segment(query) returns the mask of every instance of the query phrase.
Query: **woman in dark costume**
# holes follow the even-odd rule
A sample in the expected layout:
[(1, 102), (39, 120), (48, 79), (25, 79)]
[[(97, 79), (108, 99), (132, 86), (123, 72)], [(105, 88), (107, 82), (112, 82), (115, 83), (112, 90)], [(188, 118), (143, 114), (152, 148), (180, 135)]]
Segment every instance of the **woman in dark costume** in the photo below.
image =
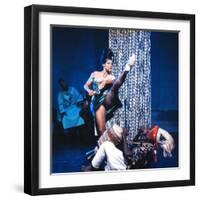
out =
[(118, 93), (119, 89), (125, 80), (126, 76), (133, 65), (135, 60), (135, 55), (133, 54), (129, 59), (128, 63), (127, 63), (125, 68), (121, 75), (117, 78), (116, 78), (111, 74), (112, 72), (112, 68), (114, 55), (111, 49), (108, 48), (103, 51), (102, 62), (103, 70), (101, 71), (96, 71), (92, 73), (87, 81), (84, 86), (84, 89), (89, 93), (87, 94), (91, 97), (91, 101), (90, 108), (96, 122), (98, 135), (102, 135), (102, 134), (106, 129), (106, 121), (107, 121), (113, 117), (113, 113), (119, 108), (123, 106), (119, 98)]

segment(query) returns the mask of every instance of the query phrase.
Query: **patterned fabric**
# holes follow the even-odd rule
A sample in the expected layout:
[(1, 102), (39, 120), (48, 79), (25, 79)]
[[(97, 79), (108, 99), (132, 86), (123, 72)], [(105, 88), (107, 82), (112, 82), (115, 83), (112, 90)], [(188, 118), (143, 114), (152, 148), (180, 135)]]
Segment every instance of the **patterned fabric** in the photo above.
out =
[(104, 88), (103, 88), (99, 94), (95, 94), (92, 99), (91, 104), (91, 106), (90, 107), (94, 117), (95, 117), (95, 114), (99, 107), (102, 105), (105, 107), (106, 111), (106, 120), (108, 120), (112, 118), (114, 113), (118, 108), (122, 107), (122, 104), (120, 100), (118, 99), (120, 98), (116, 98), (113, 102), (112, 106), (107, 107), (107, 105), (105, 103), (105, 99), (108, 93), (109, 92), (112, 85), (113, 84), (110, 84), (108, 85)]

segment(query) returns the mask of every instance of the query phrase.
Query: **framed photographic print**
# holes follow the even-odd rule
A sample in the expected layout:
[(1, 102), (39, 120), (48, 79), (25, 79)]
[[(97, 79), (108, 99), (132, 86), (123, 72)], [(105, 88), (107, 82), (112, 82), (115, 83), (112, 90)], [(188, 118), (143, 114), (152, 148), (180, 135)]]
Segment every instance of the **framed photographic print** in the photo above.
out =
[(25, 6), (24, 36), (25, 34), (24, 53), (25, 84), (24, 143), (24, 192), (31, 195), (102, 191), (177, 186), (195, 185), (195, 16), (190, 14), (182, 14), (88, 8), (38, 5)]

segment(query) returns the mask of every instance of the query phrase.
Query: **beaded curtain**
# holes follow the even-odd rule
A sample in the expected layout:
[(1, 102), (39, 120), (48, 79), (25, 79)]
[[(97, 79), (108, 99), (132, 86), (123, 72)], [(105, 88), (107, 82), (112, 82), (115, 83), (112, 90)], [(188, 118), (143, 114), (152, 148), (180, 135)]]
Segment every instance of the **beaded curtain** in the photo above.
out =
[(119, 91), (119, 97), (123, 105), (123, 107), (116, 111), (115, 116), (111, 119), (111, 123), (116, 122), (122, 127), (128, 128), (128, 139), (129, 141), (133, 140), (139, 128), (146, 128), (151, 126), (151, 69), (150, 56), (151, 45), (150, 36), (150, 32), (146, 31), (140, 31), (128, 29), (109, 29), (109, 46), (112, 50), (114, 54), (113, 73), (117, 77), (121, 73), (125, 66), (130, 56), (135, 52), (136, 58), (135, 65), (130, 71), (127, 76), (125, 81), (121, 87)]

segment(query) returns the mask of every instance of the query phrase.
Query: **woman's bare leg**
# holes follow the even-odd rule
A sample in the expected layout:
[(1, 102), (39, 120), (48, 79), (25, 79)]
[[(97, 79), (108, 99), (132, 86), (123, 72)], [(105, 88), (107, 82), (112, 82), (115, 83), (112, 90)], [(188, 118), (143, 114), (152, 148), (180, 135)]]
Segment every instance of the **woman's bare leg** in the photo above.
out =
[(104, 106), (102, 104), (96, 112), (96, 119), (98, 134), (100, 135), (104, 134), (103, 133), (106, 129), (106, 110)]

